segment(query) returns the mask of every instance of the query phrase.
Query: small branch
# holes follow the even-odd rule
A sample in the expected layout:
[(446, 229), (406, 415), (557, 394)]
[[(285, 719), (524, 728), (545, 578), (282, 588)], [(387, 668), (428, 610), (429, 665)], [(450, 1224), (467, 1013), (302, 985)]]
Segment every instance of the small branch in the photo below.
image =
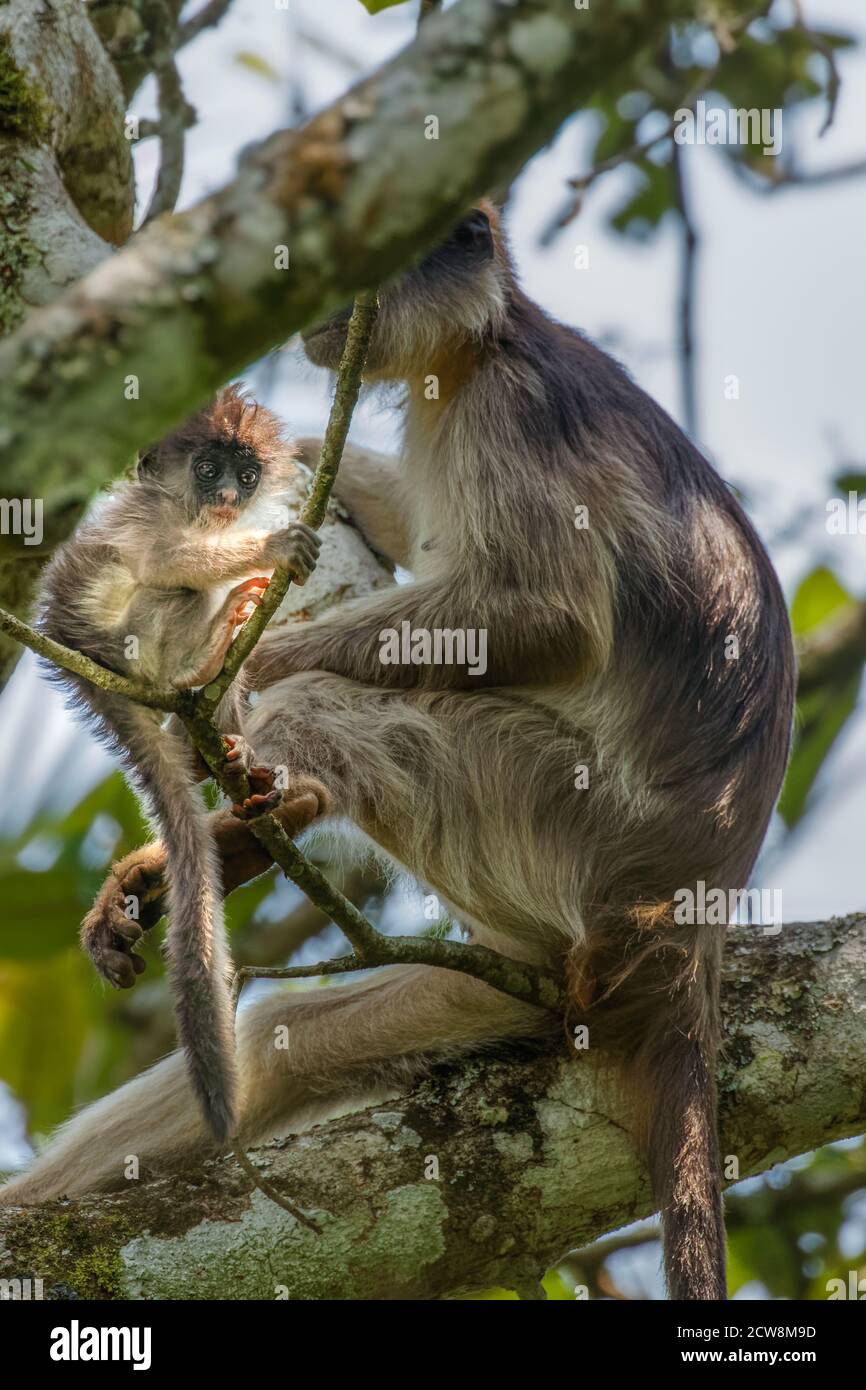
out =
[[(357, 295), (348, 329), (347, 338), (338, 373), (337, 387), (322, 447), (321, 457), (312, 482), (309, 498), (300, 519), (315, 530), (321, 526), (341, 457), (351, 418), (359, 393), (364, 360), (378, 309), (378, 300), (374, 290)], [(221, 674), (202, 691), (197, 701), (197, 709), (208, 718), (213, 713), (282, 601), (294, 575), (287, 569), (277, 569), (272, 577), (263, 601), (245, 625), (230, 648)]]
[(841, 84), (840, 76), (834, 52), (829, 44), (809, 26), (802, 9), (802, 0), (794, 0), (795, 18), (795, 28), (805, 36), (816, 52), (820, 53), (827, 63), (828, 72), (827, 83), (827, 110), (824, 122), (819, 132), (819, 138), (823, 138), (834, 123)]
[[(673, 114), (662, 131), (645, 141), (635, 143), (631, 147), (600, 162), (585, 174), (567, 181), (568, 187), (575, 191), (575, 196), (560, 213), (555, 216), (541, 234), (540, 245), (549, 246), (557, 233), (577, 217), (581, 210), (586, 192), (602, 175), (626, 164), (633, 163), (645, 157), (658, 145), (664, 141), (671, 140), (676, 126), (676, 114)], [(716, 63), (702, 71), (696, 83), (678, 100), (676, 111), (694, 110), (696, 103), (717, 73), (720, 64)]]
[(233, 1156), (243, 1170), (256, 1186), (260, 1190), (273, 1202), (294, 1217), (300, 1224), (320, 1236), (322, 1229), (319, 1224), (288, 1198), (281, 1195), (257, 1170), (242, 1147), (238, 1145), (232, 1149)]
[(694, 347), (694, 306), (696, 286), (698, 239), (691, 216), (687, 192), (682, 147), (674, 144), (672, 161), (676, 202), (682, 226), (683, 236), (678, 317), (679, 352), (683, 402), (683, 420), (687, 433), (695, 439), (698, 433), (697, 392)]
[(142, 225), (146, 225), (161, 215), (174, 210), (179, 194), (183, 176), (185, 152), (185, 132), (189, 122), (187, 105), (184, 99), (179, 73), (175, 61), (170, 59), (160, 67), (157, 74), (159, 107), (160, 165), (155, 189)]
[(209, 0), (198, 13), (179, 25), (176, 46), (178, 50), (190, 42), (206, 29), (217, 26), (230, 8), (232, 0)]
[(164, 2), (162, 6), (162, 17), (158, 53), (155, 63), (158, 92), (160, 146), (160, 165), (154, 192), (142, 225), (146, 225), (162, 214), (173, 211), (178, 198), (183, 176), (185, 153), (185, 131), (195, 118), (194, 110), (186, 102), (175, 57), (178, 40), (178, 32), (171, 6)]
[(419, 964), (442, 969), (448, 969), (477, 978), (500, 992), (553, 1013), (565, 1013), (567, 1001), (563, 980), (552, 971), (532, 966), (480, 945), (426, 937), (402, 936), (384, 936), (366, 923), (374, 940), (361, 953), (324, 960), (306, 966), (268, 967), (243, 967), (236, 973), (234, 985), (235, 997), (239, 997), (245, 982), (256, 979), (301, 979), (345, 974), (386, 965)]
[(730, 166), (738, 177), (752, 190), (768, 195), (788, 187), (821, 187), (866, 177), (866, 157), (822, 170), (808, 171), (792, 167), (769, 171), (762, 169), (760, 175), (741, 160), (730, 160)]
[(149, 707), (171, 712), (180, 711), (185, 702), (180, 692), (168, 689), (162, 690), (145, 682), (125, 677), (99, 665), (83, 654), (57, 643), (5, 610), (0, 609), (0, 629), (15, 640), (64, 669), (113, 694), (120, 695)]
[(138, 135), (136, 143), (139, 144), (148, 139), (157, 138), (161, 136), (162, 132), (162, 125), (158, 119), (142, 118), (138, 124)]

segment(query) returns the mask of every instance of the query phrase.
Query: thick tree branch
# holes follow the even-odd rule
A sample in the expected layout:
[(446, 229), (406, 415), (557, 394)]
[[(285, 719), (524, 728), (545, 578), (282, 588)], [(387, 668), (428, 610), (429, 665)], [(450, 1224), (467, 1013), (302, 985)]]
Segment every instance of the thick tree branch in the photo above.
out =
[[(27, 0), (9, 0), (0, 6), (0, 338), (14, 329), (33, 307), (50, 302), (62, 289), (101, 262), (110, 253), (110, 243), (123, 241), (131, 230), (134, 193), (130, 148), (123, 134), (123, 99), (117, 77), (78, 0), (58, 0), (50, 6)], [(26, 617), (34, 596), (43, 558), (20, 546), (17, 555), (0, 565), (0, 604)], [(18, 653), (13, 643), (0, 638), (0, 686), (14, 667)]]
[(55, 0), (50, 7), (27, 0), (11, 0), (0, 6), (0, 261), (0, 337), (32, 307), (52, 300), (64, 286), (91, 270), (109, 253), (111, 243), (122, 243), (131, 231), (134, 194), (131, 152), (124, 134), (124, 106), (118, 80), (79, 0)]
[[(0, 1277), (40, 1277), (62, 1297), (165, 1298), (216, 1298), (383, 1299), (434, 1299), (462, 1289), (527, 1286), (568, 1251), (651, 1210), (649, 1188), (629, 1134), (629, 1119), (609, 1074), (593, 1050), (568, 1056), (554, 1045), (547, 1056), (476, 1061), (444, 1068), (405, 1097), (329, 1122), (303, 1137), (276, 1141), (258, 1151), (257, 1161), (274, 1186), (299, 1198), (319, 1219), (323, 1235), (313, 1236), (258, 1194), (229, 1158), (118, 1194), (0, 1214)], [(723, 996), (727, 1055), (720, 1074), (723, 1155), (737, 1157), (741, 1178), (866, 1127), (866, 1032), (862, 1025), (866, 917), (785, 927), (776, 937), (749, 926), (729, 930)]]

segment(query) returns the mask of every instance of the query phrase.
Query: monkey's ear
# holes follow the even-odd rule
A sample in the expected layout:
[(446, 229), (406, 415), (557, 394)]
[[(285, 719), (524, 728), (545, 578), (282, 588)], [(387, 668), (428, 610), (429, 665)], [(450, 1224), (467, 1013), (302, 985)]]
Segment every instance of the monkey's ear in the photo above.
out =
[(159, 450), (159, 446), (155, 444), (139, 451), (136, 466), (136, 475), (140, 479), (153, 475), (156, 471)]
[(456, 227), (453, 237), (459, 247), (474, 259), (486, 261), (492, 259), (494, 254), (493, 235), (489, 217), (483, 209), (477, 207)]

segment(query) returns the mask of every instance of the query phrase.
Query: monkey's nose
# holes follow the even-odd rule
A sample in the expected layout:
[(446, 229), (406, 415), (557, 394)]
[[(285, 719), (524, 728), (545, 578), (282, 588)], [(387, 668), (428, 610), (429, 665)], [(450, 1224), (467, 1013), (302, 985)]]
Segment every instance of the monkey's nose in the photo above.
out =
[(217, 496), (217, 501), (221, 504), (227, 506), (236, 506), (239, 499), (239, 495), (236, 489), (218, 489)]

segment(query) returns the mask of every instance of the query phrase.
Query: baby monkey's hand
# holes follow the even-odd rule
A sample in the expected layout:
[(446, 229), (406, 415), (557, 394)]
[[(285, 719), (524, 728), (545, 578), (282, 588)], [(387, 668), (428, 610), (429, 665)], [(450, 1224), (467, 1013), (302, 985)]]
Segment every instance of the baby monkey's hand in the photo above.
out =
[(304, 585), (315, 568), (321, 546), (321, 540), (316, 531), (301, 522), (293, 522), (288, 527), (272, 536), (268, 543), (268, 559), (274, 564), (294, 571), (296, 584)]

